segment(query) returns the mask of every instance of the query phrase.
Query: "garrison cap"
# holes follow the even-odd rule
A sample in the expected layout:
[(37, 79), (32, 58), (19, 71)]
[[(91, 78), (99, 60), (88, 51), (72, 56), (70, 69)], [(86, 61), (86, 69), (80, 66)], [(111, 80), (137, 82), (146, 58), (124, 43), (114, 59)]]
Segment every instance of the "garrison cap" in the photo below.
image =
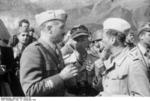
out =
[(48, 10), (39, 14), (38, 14), (35, 16), (36, 22), (38, 25), (39, 26), (45, 22), (48, 21), (56, 20), (60, 20), (64, 22), (65, 22), (67, 18), (67, 14), (64, 10), (60, 9), (58, 10)]

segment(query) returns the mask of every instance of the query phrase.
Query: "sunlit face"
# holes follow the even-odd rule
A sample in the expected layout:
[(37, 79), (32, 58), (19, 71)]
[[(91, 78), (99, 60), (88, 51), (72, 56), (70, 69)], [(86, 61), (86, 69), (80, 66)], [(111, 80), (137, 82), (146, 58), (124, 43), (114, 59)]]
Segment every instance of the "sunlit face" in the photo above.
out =
[(102, 43), (102, 39), (101, 39), (94, 41), (94, 47), (93, 48), (99, 52), (101, 52), (103, 49), (104, 48)]
[(24, 32), (28, 31), (29, 27), (29, 24), (27, 23), (22, 23), (22, 25), (20, 27), (20, 32)]
[(143, 43), (149, 47), (150, 47), (150, 32), (145, 32), (143, 33), (145, 34), (141, 35), (141, 39)]
[(18, 36), (19, 42), (25, 45), (28, 43), (29, 37), (29, 33), (27, 32), (21, 32)]
[(47, 30), (48, 34), (51, 36), (51, 40), (52, 39), (56, 42), (58, 43), (62, 41), (64, 37), (65, 33), (65, 23), (61, 21), (55, 20), (57, 21), (52, 22), (54, 21), (50, 21), (46, 23), (46, 27), (48, 31)]

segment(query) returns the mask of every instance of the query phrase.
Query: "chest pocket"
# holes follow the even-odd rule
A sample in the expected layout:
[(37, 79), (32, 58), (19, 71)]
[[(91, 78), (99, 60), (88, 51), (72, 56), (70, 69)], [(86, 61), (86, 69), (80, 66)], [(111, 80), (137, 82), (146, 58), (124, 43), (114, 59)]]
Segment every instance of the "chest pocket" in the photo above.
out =
[(43, 76), (44, 78), (50, 76), (57, 74), (60, 70), (58, 68), (59, 64), (55, 62), (50, 53), (51, 52), (49, 52), (44, 48), (45, 47), (41, 45), (40, 44), (39, 49), (41, 52), (45, 61), (42, 62), (44, 62), (43, 65), (44, 63), (43, 72)]
[(122, 80), (127, 78), (128, 76), (128, 70), (127, 66), (121, 65), (117, 65), (116, 63), (115, 68), (115, 69), (109, 72), (110, 73), (106, 76), (110, 79), (113, 80)]

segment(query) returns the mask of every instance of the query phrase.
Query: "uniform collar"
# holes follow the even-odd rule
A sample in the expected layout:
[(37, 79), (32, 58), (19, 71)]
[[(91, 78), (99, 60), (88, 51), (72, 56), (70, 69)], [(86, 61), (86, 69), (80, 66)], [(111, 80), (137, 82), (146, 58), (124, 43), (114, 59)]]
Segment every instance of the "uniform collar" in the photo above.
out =
[(46, 40), (41, 39), (37, 40), (47, 47), (49, 47), (53, 49), (55, 52), (55, 50), (57, 46), (57, 45), (49, 41), (49, 42), (44, 41)]
[(145, 54), (147, 50), (146, 49), (144, 46), (139, 43), (138, 46), (143, 55)]
[(116, 65), (120, 66), (124, 60), (125, 60), (128, 55), (129, 50), (127, 46), (126, 48), (125, 48), (120, 52), (114, 56), (110, 56), (108, 60), (104, 61), (104, 64), (106, 68), (107, 71), (108, 69), (108, 71), (112, 69), (112, 67), (113, 69), (115, 65)]

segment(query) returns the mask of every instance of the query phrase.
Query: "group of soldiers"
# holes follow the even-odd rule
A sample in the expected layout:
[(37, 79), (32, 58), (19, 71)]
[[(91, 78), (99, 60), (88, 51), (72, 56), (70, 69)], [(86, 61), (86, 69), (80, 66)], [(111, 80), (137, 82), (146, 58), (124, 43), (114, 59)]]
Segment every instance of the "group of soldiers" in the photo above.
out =
[[(21, 52), (19, 59), (18, 75), (20, 87), (20, 91), (26, 96), (150, 96), (150, 74), (149, 70), (150, 64), (150, 23), (146, 23), (135, 33), (132, 29), (132, 27), (130, 23), (124, 19), (120, 18), (115, 18), (111, 17), (104, 20), (103, 24), (103, 29), (98, 29), (95, 33), (91, 33), (86, 26), (82, 25), (75, 26), (66, 33), (66, 22), (68, 15), (64, 10), (49, 10), (38, 14), (35, 16), (36, 22), (40, 30), (40, 36), (38, 40), (26, 45)], [(137, 39), (134, 38), (137, 34)]]

